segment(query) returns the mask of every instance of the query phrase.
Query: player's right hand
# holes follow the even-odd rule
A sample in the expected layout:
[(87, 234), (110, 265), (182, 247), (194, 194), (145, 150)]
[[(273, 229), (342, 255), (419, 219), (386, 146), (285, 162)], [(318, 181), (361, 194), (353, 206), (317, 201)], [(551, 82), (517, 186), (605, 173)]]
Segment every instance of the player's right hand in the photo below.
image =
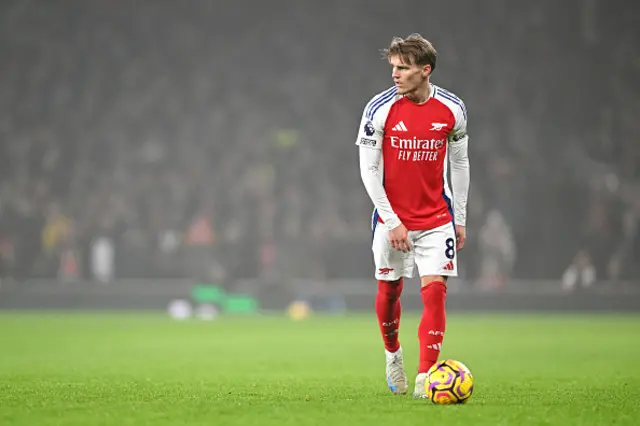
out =
[(405, 253), (411, 251), (411, 246), (408, 237), (408, 231), (404, 225), (400, 224), (388, 232), (388, 239), (393, 249), (401, 251)]

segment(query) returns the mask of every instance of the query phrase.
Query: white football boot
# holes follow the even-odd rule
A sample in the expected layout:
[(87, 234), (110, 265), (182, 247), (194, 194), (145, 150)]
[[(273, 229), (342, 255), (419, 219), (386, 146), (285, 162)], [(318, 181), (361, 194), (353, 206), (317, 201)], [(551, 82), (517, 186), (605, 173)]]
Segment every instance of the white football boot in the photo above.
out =
[(385, 350), (386, 356), (386, 374), (387, 384), (392, 393), (397, 394), (406, 394), (408, 390), (407, 377), (404, 369), (402, 353), (402, 347), (399, 350), (393, 353)]
[(428, 398), (426, 391), (426, 383), (428, 375), (427, 373), (419, 373), (416, 378), (413, 396), (415, 398)]

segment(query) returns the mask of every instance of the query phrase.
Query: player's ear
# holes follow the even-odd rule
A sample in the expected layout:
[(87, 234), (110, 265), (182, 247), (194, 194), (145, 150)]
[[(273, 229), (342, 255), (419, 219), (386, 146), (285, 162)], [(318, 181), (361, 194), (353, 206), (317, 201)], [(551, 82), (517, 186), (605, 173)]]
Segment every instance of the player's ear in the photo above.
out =
[(423, 66), (423, 75), (425, 78), (431, 74), (432, 69), (430, 64), (427, 64)]

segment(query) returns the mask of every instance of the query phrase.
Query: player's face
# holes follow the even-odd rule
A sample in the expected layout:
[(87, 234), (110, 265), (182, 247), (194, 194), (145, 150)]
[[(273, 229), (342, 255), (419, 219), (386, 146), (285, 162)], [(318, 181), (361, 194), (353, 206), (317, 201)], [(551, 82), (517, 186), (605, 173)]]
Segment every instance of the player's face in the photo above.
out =
[(414, 91), (427, 82), (428, 77), (430, 70), (430, 65), (421, 66), (404, 62), (401, 56), (394, 55), (389, 58), (389, 62), (392, 68), (392, 77), (395, 84), (398, 89), (398, 94), (407, 94)]

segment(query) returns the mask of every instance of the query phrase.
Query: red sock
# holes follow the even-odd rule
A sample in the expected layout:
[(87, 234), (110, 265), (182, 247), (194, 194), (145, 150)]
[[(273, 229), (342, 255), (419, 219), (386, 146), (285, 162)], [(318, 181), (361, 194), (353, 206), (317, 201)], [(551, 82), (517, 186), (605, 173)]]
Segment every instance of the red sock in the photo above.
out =
[(398, 281), (393, 282), (383, 281), (378, 281), (378, 290), (375, 301), (375, 308), (380, 329), (386, 350), (391, 352), (395, 352), (400, 348), (399, 337), (399, 333), (401, 310), (400, 296), (403, 288), (403, 278)]
[(446, 284), (441, 281), (435, 281), (420, 289), (424, 308), (418, 330), (420, 352), (418, 372), (421, 373), (426, 372), (435, 364), (438, 359), (443, 342), (446, 322), (445, 306), (446, 296)]

